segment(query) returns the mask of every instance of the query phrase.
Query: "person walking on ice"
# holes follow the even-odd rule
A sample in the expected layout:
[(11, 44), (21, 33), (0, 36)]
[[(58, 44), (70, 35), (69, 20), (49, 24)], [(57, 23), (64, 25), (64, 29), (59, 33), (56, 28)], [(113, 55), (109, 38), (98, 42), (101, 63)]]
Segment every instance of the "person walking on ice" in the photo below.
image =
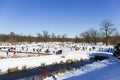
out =
[(14, 55), (15, 57), (16, 53), (14, 50)]
[(6, 55), (8, 58), (8, 51), (6, 51)]

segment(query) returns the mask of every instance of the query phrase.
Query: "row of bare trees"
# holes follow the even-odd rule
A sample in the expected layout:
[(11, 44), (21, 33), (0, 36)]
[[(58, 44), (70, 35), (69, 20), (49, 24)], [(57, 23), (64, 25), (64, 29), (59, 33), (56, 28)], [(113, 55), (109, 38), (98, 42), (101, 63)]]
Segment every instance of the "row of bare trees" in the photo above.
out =
[[(106, 46), (109, 44), (115, 44), (120, 42), (120, 36), (118, 32), (117, 32), (115, 27), (114, 29), (114, 24), (111, 23), (110, 20), (105, 20), (103, 21), (102, 21), (100, 25), (100, 29), (98, 30), (94, 30), (96, 29), (92, 28), (84, 32), (83, 32), (79, 35), (82, 40), (82, 42), (91, 43), (95, 44), (95, 46), (97, 42), (102, 42), (106, 44)], [(76, 40), (76, 41), (80, 41), (81, 40), (77, 37), (75, 38), (80, 40)], [(117, 33), (114, 33), (115, 32)]]
[(53, 33), (51, 34), (50, 35), (48, 31), (44, 31), (41, 33), (37, 33), (37, 34), (36, 38), (35, 36), (27, 35), (28, 36), (23, 35), (25, 36), (16, 34), (13, 32), (12, 32), (9, 34), (0, 34), (0, 42), (8, 42), (12, 43), (21, 42), (64, 42), (73, 41), (73, 39), (71, 38), (67, 38), (67, 35), (65, 34), (61, 35), (57, 35), (57, 36)]
[[(37, 33), (37, 34), (36, 38), (35, 36), (27, 35), (27, 36), (15, 34), (16, 33), (12, 32), (9, 34), (0, 34), (0, 42), (8, 42), (12, 43), (19, 42), (76, 42), (87, 43), (91, 44), (91, 43), (96, 45), (97, 42), (102, 42), (106, 44), (106, 45), (111, 44), (115, 44), (119, 42), (120, 42), (120, 36), (118, 32), (115, 30), (117, 29), (113, 27), (115, 26), (109, 21), (111, 20), (105, 20), (103, 21), (102, 21), (100, 25), (100, 29), (98, 30), (97, 30), (93, 28), (89, 29), (90, 30), (85, 31), (80, 34), (76, 36), (74, 37), (76, 38), (68, 38), (66, 34), (60, 35), (55, 35), (54, 33), (50, 34), (48, 31), (44, 31), (41, 33)], [(114, 32), (115, 32), (117, 33), (111, 34)]]

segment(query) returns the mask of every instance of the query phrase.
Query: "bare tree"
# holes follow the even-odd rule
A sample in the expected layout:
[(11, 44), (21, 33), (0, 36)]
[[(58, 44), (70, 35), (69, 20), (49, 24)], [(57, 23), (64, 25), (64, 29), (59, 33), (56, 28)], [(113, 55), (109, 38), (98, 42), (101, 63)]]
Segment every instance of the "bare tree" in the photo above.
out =
[(62, 37), (62, 42), (65, 42), (67, 38), (67, 34), (63, 34)]
[(32, 38), (31, 34), (28, 34), (28, 40), (26, 40), (30, 43), (33, 42), (33, 38)]
[(37, 33), (37, 40), (38, 42), (43, 41), (43, 37), (41, 33)]
[(14, 32), (10, 32), (9, 37), (9, 41), (10, 43), (14, 43), (15, 33)]
[(76, 35), (74, 41), (76, 43), (80, 42), (80, 38)]
[(80, 34), (80, 35), (83, 41), (87, 43), (90, 43), (91, 42), (91, 38), (89, 33), (90, 32), (86, 31)]
[(8, 40), (8, 35), (4, 34), (0, 34), (0, 42), (7, 42)]
[(91, 37), (91, 41), (96, 45), (97, 41), (97, 37), (98, 33), (97, 30), (96, 30), (92, 28), (89, 30), (89, 33)]
[(49, 31), (43, 31), (43, 38), (44, 42), (48, 42), (50, 37), (49, 33), (47, 32)]
[(57, 40), (58, 42), (62, 42), (61, 37), (61, 35), (57, 35)]
[(118, 32), (116, 31), (114, 36), (111, 36), (109, 42), (110, 40), (110, 43), (114, 45), (115, 44), (119, 43), (120, 41), (120, 36)]
[(113, 28), (113, 24), (109, 21), (111, 20), (105, 20), (103, 21), (102, 21), (100, 25), (102, 27), (100, 29), (105, 37), (105, 39), (106, 47), (108, 44), (108, 39), (111, 34), (117, 29), (115, 28)]

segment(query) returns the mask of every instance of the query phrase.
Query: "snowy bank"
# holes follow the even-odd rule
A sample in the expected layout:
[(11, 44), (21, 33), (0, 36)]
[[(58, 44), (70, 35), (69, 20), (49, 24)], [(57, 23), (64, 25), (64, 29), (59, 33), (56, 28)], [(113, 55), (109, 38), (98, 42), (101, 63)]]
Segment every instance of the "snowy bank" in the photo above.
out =
[[(70, 52), (62, 55), (54, 55), (42, 56), (36, 57), (22, 58), (12, 58), (4, 59), (0, 59), (0, 65), (3, 65), (1, 66), (0, 67), (0, 69), (2, 73), (5, 72), (10, 68), (18, 67), (19, 70), (23, 69), (22, 68), (22, 66), (27, 66), (27, 68), (31, 68), (38, 67), (42, 64), (40, 63), (45, 63), (45, 65), (53, 64), (55, 62), (60, 63), (60, 61), (66, 62), (66, 60), (71, 59), (75, 60), (76, 59), (80, 60), (81, 59), (88, 59), (87, 52), (83, 51), (85, 52), (79, 51), (72, 51), (74, 52)], [(64, 56), (64, 58), (60, 57), (63, 56)]]

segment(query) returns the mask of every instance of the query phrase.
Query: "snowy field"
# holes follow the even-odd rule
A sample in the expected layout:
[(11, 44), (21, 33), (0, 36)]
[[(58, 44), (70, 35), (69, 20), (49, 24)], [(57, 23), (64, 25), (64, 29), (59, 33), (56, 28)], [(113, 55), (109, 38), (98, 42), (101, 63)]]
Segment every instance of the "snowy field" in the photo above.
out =
[[(105, 46), (100, 44), (96, 45), (81, 44), (71, 43), (61, 43), (57, 42), (55, 43), (49, 42), (51, 43), (41, 43), (23, 44), (12, 45), (10, 44), (1, 44), (0, 48), (0, 56), (5, 57), (0, 59), (0, 74), (7, 73), (7, 70), (10, 68), (18, 67), (19, 70), (21, 70), (23, 66), (26, 66), (28, 70), (28, 68), (30, 68), (39, 67), (41, 63), (45, 63), (45, 65), (47, 65), (55, 63), (55, 62), (60, 63), (60, 61), (66, 62), (66, 61), (70, 59), (75, 60), (88, 59), (92, 56), (94, 56), (90, 54), (97, 54), (109, 56), (112, 56), (113, 48), (113, 46)], [(48, 77), (44, 80), (53, 80), (57, 79), (58, 80), (120, 80), (120, 77), (117, 75), (120, 75), (120, 64), (117, 62), (116, 61), (114, 57), (110, 57), (109, 59), (92, 63), (84, 66), (79, 69), (71, 71), (68, 71), (65, 73), (58, 74), (53, 77)], [(60, 50), (62, 50), (62, 54), (57, 55), (56, 52)], [(38, 55), (41, 54), (46, 54), (46, 53), (51, 55)], [(28, 57), (28, 55), (33, 55), (32, 57)], [(20, 56), (18, 57), (14, 57), (13, 59), (13, 56)], [(10, 50), (10, 51), (7, 55), (8, 50)], [(23, 57), (20, 57), (21, 56)]]

